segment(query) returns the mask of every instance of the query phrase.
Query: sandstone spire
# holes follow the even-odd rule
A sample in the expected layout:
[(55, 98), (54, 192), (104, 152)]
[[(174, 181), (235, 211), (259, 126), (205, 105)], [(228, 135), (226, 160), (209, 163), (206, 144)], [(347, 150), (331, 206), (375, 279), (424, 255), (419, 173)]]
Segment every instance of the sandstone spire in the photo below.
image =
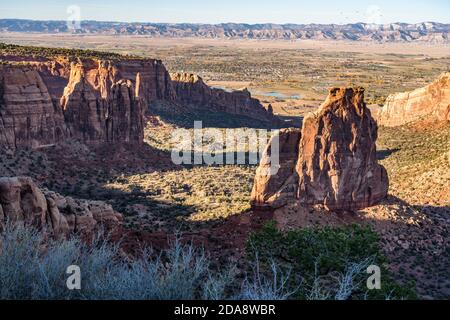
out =
[[(263, 161), (256, 177), (252, 197), (253, 205), (258, 206), (270, 206), (275, 207), (285, 204), (291, 197), (303, 205), (313, 205), (322, 204), (330, 210), (336, 211), (359, 210), (373, 205), (386, 197), (388, 189), (388, 178), (386, 170), (377, 163), (376, 153), (377, 125), (364, 101), (364, 88), (332, 88), (327, 99), (317, 112), (307, 116), (304, 120), (301, 134), (296, 135), (300, 140), (299, 144), (293, 139), (281, 139), (291, 146), (280, 144), (280, 148), (286, 150), (297, 150), (295, 169), (291, 169), (291, 161), (280, 161), (281, 168), (278, 176), (267, 178), (258, 173), (267, 165)], [(292, 172), (291, 176), (286, 178), (286, 172)], [(284, 191), (291, 190), (290, 194)]]

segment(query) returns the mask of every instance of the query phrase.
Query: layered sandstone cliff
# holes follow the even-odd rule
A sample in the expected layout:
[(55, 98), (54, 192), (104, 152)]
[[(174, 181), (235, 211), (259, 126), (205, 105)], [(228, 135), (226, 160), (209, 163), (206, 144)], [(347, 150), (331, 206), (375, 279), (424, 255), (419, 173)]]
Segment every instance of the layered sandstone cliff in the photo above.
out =
[(389, 96), (384, 107), (379, 110), (376, 116), (378, 125), (392, 127), (422, 120), (431, 121), (445, 121), (450, 122), (450, 73), (443, 74), (436, 80), (428, 86), (408, 92), (394, 94)]
[[(76, 59), (56, 58), (50, 59), (25, 60), (22, 64), (12, 63), (0, 67), (0, 146), (11, 148), (26, 147), (37, 147), (56, 143), (68, 138), (75, 138), (87, 143), (141, 143), (143, 139), (145, 109), (149, 102), (157, 99), (176, 100), (169, 75), (160, 61), (154, 60), (134, 60), (114, 61), (91, 59)], [(17, 56), (15, 60), (26, 59)]]
[(66, 238), (72, 234), (76, 234), (83, 237), (92, 237), (96, 231), (104, 231), (110, 233), (120, 232), (122, 224), (122, 216), (113, 210), (111, 206), (105, 203), (97, 201), (78, 200), (68, 197), (64, 197), (54, 192), (39, 189), (30, 177), (14, 177), (12, 178), (0, 178), (0, 228), (7, 222), (19, 222), (39, 228), (42, 231), (58, 238)]
[[(253, 205), (257, 207), (266, 206), (278, 207), (292, 200), (298, 201), (301, 205), (323, 205), (330, 210), (339, 211), (359, 210), (373, 205), (387, 196), (388, 186), (388, 178), (386, 170), (377, 163), (376, 154), (377, 125), (364, 101), (364, 88), (335, 88), (330, 91), (328, 98), (317, 113), (312, 114), (305, 118), (301, 134), (292, 132), (293, 137), (281, 143), (282, 149), (288, 150), (288, 161), (279, 162), (284, 169), (274, 176), (268, 177), (258, 174), (256, 178), (252, 196)], [(292, 150), (297, 150), (295, 169), (292, 168)], [(258, 172), (267, 165), (263, 162)], [(286, 172), (292, 172), (291, 176), (287, 177)], [(275, 190), (280, 184), (282, 189)], [(299, 143), (294, 142), (299, 139)]]
[(48, 90), (39, 73), (30, 67), (0, 66), (0, 145), (13, 148), (25, 146), (33, 147), (44, 144), (51, 144), (59, 141), (63, 139), (67, 136), (67, 130), (64, 121), (63, 110), (54, 104)]
[(139, 82), (139, 73), (135, 81), (121, 79), (117, 81), (115, 71), (111, 66), (99, 62), (91, 68), (82, 63), (72, 64), (69, 80), (60, 101), (66, 121), (72, 136), (86, 142), (104, 142), (115, 143), (119, 142), (138, 143), (143, 142), (144, 118), (144, 97), (139, 96), (134, 84)]
[(196, 109), (204, 109), (210, 111), (222, 112), (236, 115), (245, 116), (266, 122), (275, 122), (275, 118), (273, 114), (272, 110), (267, 110), (261, 105), (260, 101), (252, 97), (249, 91), (246, 89), (239, 91), (228, 92), (224, 90), (210, 87), (206, 85), (202, 78), (196, 75), (187, 73), (173, 73), (171, 76), (176, 92), (178, 100)]
[(66, 139), (72, 138), (80, 140), (85, 143), (124, 143), (139, 144), (143, 142), (144, 130), (144, 114), (153, 101), (165, 101), (172, 105), (183, 105), (187, 111), (195, 109), (208, 109), (214, 112), (221, 112), (244, 116), (269, 123), (276, 122), (276, 118), (245, 90), (230, 93), (223, 90), (210, 88), (197, 75), (179, 74), (172, 79), (160, 60), (156, 60), (114, 56), (110, 59), (85, 57), (61, 56), (44, 57), (13, 55), (8, 52), (4, 54), (0, 53), (0, 130), (0, 146), (14, 149), (22, 147), (37, 147), (54, 144)]

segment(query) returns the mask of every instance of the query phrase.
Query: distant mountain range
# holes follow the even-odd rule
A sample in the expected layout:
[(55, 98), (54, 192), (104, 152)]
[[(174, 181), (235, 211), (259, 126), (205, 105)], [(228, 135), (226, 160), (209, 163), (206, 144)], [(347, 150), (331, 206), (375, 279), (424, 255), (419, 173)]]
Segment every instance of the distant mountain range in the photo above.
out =
[(11, 19), (0, 19), (0, 32), (54, 33), (102, 34), (107, 35), (144, 35), (152, 37), (184, 37), (246, 39), (252, 39), (271, 40), (275, 39), (294, 40), (300, 39), (323, 40), (369, 41), (386, 42), (412, 42), (416, 41), (438, 43), (450, 43), (450, 24), (427, 22), (415, 24), (397, 23), (378, 25), (363, 23), (348, 24), (344, 25), (328, 24), (244, 24), (236, 23), (210, 24), (181, 24), (159, 23), (128, 23), (116, 22), (82, 21), (78, 30), (72, 31), (68, 26), (66, 21), (42, 21)]

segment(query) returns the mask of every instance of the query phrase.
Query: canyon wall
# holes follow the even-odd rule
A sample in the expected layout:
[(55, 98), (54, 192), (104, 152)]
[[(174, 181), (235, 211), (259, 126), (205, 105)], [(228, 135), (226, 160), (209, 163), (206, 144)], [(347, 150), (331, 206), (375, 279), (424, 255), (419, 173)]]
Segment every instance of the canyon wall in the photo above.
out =
[[(117, 35), (144, 35), (148, 37), (188, 38), (239, 39), (284, 40), (309, 40), (393, 42), (411, 42), (448, 43), (450, 38), (450, 24), (446, 24), (434, 22), (377, 24), (372, 23), (332, 24), (275, 24), (271, 23), (259, 24), (232, 23), (212, 24), (198, 24), (184, 23), (180, 24), (168, 23), (136, 23), (89, 21), (82, 21), (80, 28), (76, 30), (78, 34)], [(45, 21), (10, 19), (0, 19), (0, 32), (26, 32), (55, 34), (56, 33), (71, 33), (65, 21)]]
[(429, 121), (450, 122), (450, 73), (448, 72), (443, 74), (436, 80), (428, 86), (414, 90), (415, 91), (393, 94), (388, 97), (385, 105), (377, 112), (376, 117), (378, 124), (382, 126), (392, 127), (422, 120)]
[(271, 110), (266, 110), (262, 105), (259, 100), (252, 98), (250, 92), (246, 89), (239, 91), (228, 92), (224, 90), (210, 87), (206, 85), (202, 78), (196, 75), (187, 73), (173, 73), (171, 76), (177, 96), (179, 101), (195, 109), (202, 109), (210, 111), (222, 112), (241, 116), (245, 116), (267, 122), (277, 122)]
[(172, 79), (160, 60), (127, 58), (115, 59), (78, 58), (61, 56), (46, 58), (32, 56), (2, 56), (0, 51), (0, 146), (5, 146), (13, 149), (23, 147), (37, 147), (54, 144), (69, 138), (74, 138), (86, 143), (124, 143), (139, 144), (143, 142), (144, 130), (144, 115), (153, 101), (160, 100), (169, 102), (174, 105), (184, 105), (187, 111), (191, 109), (208, 109), (215, 112), (222, 112), (249, 117), (269, 123), (278, 120), (245, 90), (230, 93), (223, 90), (210, 88), (197, 76), (180, 74)]
[(122, 142), (139, 144), (143, 141), (144, 121), (144, 113), (149, 102), (158, 99), (176, 100), (175, 93), (171, 84), (169, 75), (160, 61), (154, 60), (135, 60), (113, 61), (90, 59), (79, 59), (73, 60), (62, 58), (29, 60), (16, 56), (16, 60), (25, 59), (21, 64), (13, 63), (0, 66), (0, 144), (9, 148), (34, 147), (56, 143), (67, 138), (75, 138), (87, 143), (115, 143)]

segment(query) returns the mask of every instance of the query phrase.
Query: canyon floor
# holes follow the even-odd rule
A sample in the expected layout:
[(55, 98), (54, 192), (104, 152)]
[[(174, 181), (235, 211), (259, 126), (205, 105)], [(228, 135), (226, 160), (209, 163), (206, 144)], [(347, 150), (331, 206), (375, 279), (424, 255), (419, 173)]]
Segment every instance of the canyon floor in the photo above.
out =
[[(248, 234), (270, 220), (276, 219), (282, 229), (328, 224), (338, 225), (357, 222), (372, 225), (380, 234), (384, 250), (390, 260), (389, 267), (400, 282), (416, 281), (418, 293), (425, 298), (450, 298), (450, 125), (425, 124), (395, 128), (380, 128), (378, 146), (379, 161), (387, 168), (390, 178), (390, 196), (378, 206), (345, 216), (326, 213), (319, 207), (308, 210), (292, 206), (273, 212), (252, 212), (249, 201), (256, 166), (175, 166), (170, 159), (170, 134), (181, 124), (166, 119), (158, 114), (151, 114), (146, 129), (146, 144), (139, 150), (129, 150), (125, 147), (93, 149), (76, 143), (35, 150), (25, 150), (0, 155), (0, 176), (29, 175), (41, 185), (65, 195), (106, 201), (125, 216), (125, 223), (131, 238), (164, 244), (167, 236), (179, 231), (206, 245), (221, 260), (240, 260)], [(305, 113), (316, 109), (323, 100), (330, 86), (358, 84), (366, 87), (368, 104), (383, 104), (388, 94), (422, 87), (450, 68), (450, 47), (413, 44), (376, 44), (311, 43), (191, 40), (107, 37), (55, 36), (0, 34), (0, 42), (32, 45), (61, 46), (129, 53), (162, 59), (170, 71), (182, 71), (200, 74), (210, 85), (231, 89), (247, 87), (266, 105), (273, 104), (275, 113), (299, 126)], [(225, 129), (216, 118), (209, 126)], [(224, 124), (235, 119), (220, 119)]]

